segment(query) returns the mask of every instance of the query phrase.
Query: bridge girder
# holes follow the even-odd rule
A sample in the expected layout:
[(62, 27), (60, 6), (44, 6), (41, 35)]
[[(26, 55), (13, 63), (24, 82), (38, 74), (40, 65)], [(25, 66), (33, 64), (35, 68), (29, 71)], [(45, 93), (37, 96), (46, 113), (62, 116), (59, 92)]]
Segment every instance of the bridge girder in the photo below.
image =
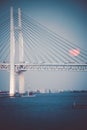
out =
[[(43, 65), (35, 64), (16, 64), (14, 65), (15, 67), (15, 72), (18, 73), (23, 72), (21, 71), (34, 70), (42, 70), (40, 71), (44, 70), (48, 70), (61, 71), (87, 71), (87, 64), (67, 64), (59, 65), (53, 64), (55, 65), (48, 64), (44, 65), (43, 63)], [(0, 64), (0, 70), (8, 70), (9, 72), (10, 68), (10, 64), (2, 63), (4, 64)]]

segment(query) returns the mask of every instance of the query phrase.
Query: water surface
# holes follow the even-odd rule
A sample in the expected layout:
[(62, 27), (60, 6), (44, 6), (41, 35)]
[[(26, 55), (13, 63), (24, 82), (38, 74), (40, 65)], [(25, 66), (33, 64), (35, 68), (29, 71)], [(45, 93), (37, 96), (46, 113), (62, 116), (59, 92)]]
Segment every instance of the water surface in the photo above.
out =
[(21, 97), (11, 98), (0, 98), (0, 130), (41, 130), (87, 130), (87, 109), (75, 109), (72, 107), (73, 103), (83, 104), (87, 104), (87, 93), (73, 93), (65, 92), (67, 93), (49, 94), (45, 94), (37, 95), (34, 97), (27, 97), (19, 98)]

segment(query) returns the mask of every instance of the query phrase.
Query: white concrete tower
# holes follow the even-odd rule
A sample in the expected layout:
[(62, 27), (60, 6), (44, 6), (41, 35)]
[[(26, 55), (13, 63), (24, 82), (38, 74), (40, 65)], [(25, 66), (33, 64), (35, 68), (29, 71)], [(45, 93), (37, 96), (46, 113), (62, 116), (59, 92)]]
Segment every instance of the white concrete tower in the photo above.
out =
[(15, 90), (15, 69), (14, 65), (15, 59), (15, 43), (14, 30), (14, 24), (13, 11), (13, 7), (11, 7), (10, 14), (10, 93), (9, 91), (10, 96), (14, 96)]
[[(21, 15), (21, 11), (19, 7), (18, 9), (18, 21), (19, 35), (19, 63), (23, 63), (24, 59), (24, 50), (23, 39), (22, 28)], [(19, 74), (19, 93), (22, 93), (20, 94), (24, 93), (24, 75), (23, 71), (20, 71)]]

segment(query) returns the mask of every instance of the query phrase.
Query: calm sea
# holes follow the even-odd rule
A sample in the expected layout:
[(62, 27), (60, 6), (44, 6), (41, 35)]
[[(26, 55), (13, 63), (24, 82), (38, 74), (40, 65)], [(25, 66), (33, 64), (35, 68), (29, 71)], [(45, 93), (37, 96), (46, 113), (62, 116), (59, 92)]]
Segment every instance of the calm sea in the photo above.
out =
[(0, 98), (0, 130), (87, 130), (87, 108), (73, 108), (72, 105), (75, 104), (87, 105), (87, 93), (74, 93), (64, 92), (66, 93), (52, 94), (45, 94), (37, 95), (34, 97), (27, 97), (19, 98), (21, 97), (11, 98)]

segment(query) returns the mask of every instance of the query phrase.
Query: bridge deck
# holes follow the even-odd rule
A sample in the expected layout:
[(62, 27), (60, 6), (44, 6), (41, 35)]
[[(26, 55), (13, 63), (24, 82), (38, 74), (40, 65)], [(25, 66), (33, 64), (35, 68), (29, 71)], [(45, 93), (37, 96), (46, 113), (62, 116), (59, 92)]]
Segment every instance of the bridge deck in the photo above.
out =
[[(14, 65), (15, 69), (15, 72), (25, 71), (30, 70), (47, 70), (62, 71), (87, 71), (87, 64), (61, 64), (63, 65), (55, 64), (50, 65), (52, 64), (16, 64)], [(1, 63), (3, 64), (0, 64), (0, 70), (8, 70), (9, 72), (10, 68), (10, 64), (8, 63), (9, 64), (5, 63)]]

